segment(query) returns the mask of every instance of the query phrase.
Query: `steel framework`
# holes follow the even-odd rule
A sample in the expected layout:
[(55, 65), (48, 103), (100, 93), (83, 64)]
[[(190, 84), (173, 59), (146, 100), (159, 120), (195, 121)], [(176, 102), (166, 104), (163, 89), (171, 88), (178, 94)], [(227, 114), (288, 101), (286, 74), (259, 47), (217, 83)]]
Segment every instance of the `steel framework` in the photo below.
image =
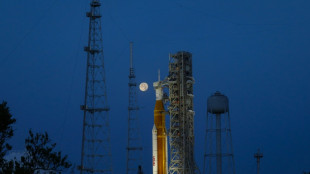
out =
[(109, 108), (107, 102), (107, 98), (105, 77), (102, 34), (101, 29), (101, 19), (100, 7), (101, 5), (100, 0), (91, 0), (90, 7), (90, 11), (85, 14), (90, 19), (89, 26), (89, 31), (88, 46), (83, 49), (87, 52), (86, 80), (84, 104), (80, 108), (84, 111), (83, 124), (83, 132), (82, 143), (81, 158), (80, 173), (99, 173), (112, 174), (112, 165), (110, 141), (110, 135), (109, 118), (108, 114)]
[(169, 70), (168, 80), (167, 81), (169, 89), (169, 104), (168, 108), (170, 117), (170, 128), (169, 132), (170, 148), (170, 157), (169, 174), (190, 174), (199, 173), (198, 169), (195, 164), (194, 157), (194, 116), (195, 112), (193, 110), (193, 88), (194, 80), (192, 76), (192, 57), (191, 53), (182, 51), (175, 54), (170, 55)]
[(208, 98), (207, 107), (207, 125), (205, 139), (205, 144), (204, 163), (203, 174), (235, 174), (235, 166), (234, 161), (232, 141), (230, 121), (229, 107), (229, 103), (228, 98), (224, 95), (217, 91), (213, 95)]
[(129, 96), (128, 117), (128, 134), (127, 155), (127, 174), (142, 174), (142, 147), (140, 139), (140, 134), (139, 123), (138, 114), (139, 108), (137, 102), (137, 84), (135, 80), (135, 74), (133, 66), (133, 62), (132, 41), (130, 44), (130, 58), (129, 79), (129, 84), (128, 82), (129, 90)]

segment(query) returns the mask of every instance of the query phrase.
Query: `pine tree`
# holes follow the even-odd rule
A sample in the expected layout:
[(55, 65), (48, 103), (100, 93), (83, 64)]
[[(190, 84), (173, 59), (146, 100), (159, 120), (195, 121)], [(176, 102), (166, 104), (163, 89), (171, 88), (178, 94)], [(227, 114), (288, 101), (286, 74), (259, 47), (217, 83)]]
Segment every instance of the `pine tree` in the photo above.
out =
[(61, 151), (55, 152), (56, 143), (52, 143), (46, 131), (44, 134), (37, 133), (35, 134), (29, 129), (29, 137), (25, 141), (26, 151), (25, 155), (21, 157), (20, 162), (15, 162), (15, 173), (37, 173), (44, 172), (54, 174), (59, 173), (71, 167), (71, 163), (67, 161), (67, 155), (62, 157)]
[(3, 101), (1, 105), (0, 103), (0, 173), (3, 168), (10, 165), (9, 162), (4, 159), (4, 158), (8, 151), (12, 150), (12, 146), (6, 142), (13, 136), (13, 130), (12, 125), (17, 121), (13, 118), (12, 117), (11, 113), (10, 115), (9, 107), (7, 107), (7, 102)]

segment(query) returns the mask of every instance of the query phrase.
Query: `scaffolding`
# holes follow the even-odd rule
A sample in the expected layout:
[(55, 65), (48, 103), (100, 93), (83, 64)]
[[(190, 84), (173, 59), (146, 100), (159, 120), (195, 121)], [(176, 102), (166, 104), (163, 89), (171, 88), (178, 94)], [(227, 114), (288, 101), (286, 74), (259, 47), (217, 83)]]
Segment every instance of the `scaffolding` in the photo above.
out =
[(170, 118), (169, 140), (170, 144), (170, 157), (169, 174), (193, 174), (199, 172), (194, 160), (194, 116), (195, 112), (193, 110), (193, 88), (194, 80), (192, 76), (192, 55), (188, 52), (182, 51), (175, 54), (170, 55), (169, 66), (169, 74), (167, 79), (167, 83), (169, 88), (169, 105), (168, 107)]

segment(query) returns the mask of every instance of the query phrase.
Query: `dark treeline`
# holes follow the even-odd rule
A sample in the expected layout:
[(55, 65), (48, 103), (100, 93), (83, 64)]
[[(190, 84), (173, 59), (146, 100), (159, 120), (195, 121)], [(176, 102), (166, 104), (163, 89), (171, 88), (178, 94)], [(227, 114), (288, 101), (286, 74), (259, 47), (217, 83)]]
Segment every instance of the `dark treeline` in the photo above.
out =
[(29, 130), (29, 136), (25, 140), (25, 153), (21, 157), (12, 159), (7, 159), (5, 158), (13, 148), (13, 146), (7, 142), (14, 136), (14, 131), (13, 126), (16, 121), (10, 113), (9, 107), (7, 106), (7, 102), (2, 102), (0, 105), (0, 174), (28, 174), (39, 173), (43, 171), (52, 174), (61, 173), (71, 167), (71, 163), (67, 159), (67, 155), (63, 156), (61, 152), (55, 152), (56, 143), (53, 143), (50, 139), (47, 132), (43, 133), (33, 133), (32, 130)]

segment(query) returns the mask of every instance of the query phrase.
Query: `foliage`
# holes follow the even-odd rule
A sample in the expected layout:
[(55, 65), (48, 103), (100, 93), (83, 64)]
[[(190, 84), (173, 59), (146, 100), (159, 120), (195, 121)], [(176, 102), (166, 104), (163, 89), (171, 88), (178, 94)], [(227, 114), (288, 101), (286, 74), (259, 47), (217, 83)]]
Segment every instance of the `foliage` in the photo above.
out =
[(14, 173), (14, 168), (15, 162), (12, 160), (8, 161), (6, 161), (3, 165), (0, 172), (2, 174), (2, 173), (9, 174)]
[(1, 169), (8, 165), (4, 158), (4, 157), (8, 151), (12, 149), (12, 147), (11, 145), (7, 143), (7, 140), (11, 138), (13, 135), (13, 131), (12, 124), (13, 124), (17, 121), (13, 118), (12, 117), (11, 113), (10, 115), (9, 107), (7, 107), (7, 102), (5, 102), (3, 101), (1, 105), (0, 103), (0, 167)]
[(63, 158), (60, 150), (59, 152), (55, 152), (56, 143), (52, 143), (47, 133), (42, 134), (38, 133), (34, 134), (30, 129), (29, 132), (29, 137), (25, 140), (26, 154), (18, 160), (16, 159), (8, 161), (4, 159), (8, 151), (12, 149), (12, 146), (6, 142), (13, 136), (13, 130), (12, 126), (16, 121), (11, 115), (8, 107), (6, 102), (2, 102), (0, 105), (0, 174), (5, 173), (25, 174), (42, 173), (42, 172), (47, 173), (53, 174), (60, 173), (71, 166), (71, 163), (67, 161), (67, 154)]
[(15, 162), (15, 169), (16, 173), (40, 173), (40, 171), (43, 171), (51, 173), (60, 173), (62, 170), (67, 169), (72, 165), (67, 160), (67, 154), (63, 158), (60, 150), (59, 152), (55, 152), (56, 143), (52, 143), (47, 133), (42, 134), (38, 133), (34, 134), (30, 129), (29, 133), (29, 137), (25, 140), (26, 150), (26, 155), (21, 157), (20, 163)]

